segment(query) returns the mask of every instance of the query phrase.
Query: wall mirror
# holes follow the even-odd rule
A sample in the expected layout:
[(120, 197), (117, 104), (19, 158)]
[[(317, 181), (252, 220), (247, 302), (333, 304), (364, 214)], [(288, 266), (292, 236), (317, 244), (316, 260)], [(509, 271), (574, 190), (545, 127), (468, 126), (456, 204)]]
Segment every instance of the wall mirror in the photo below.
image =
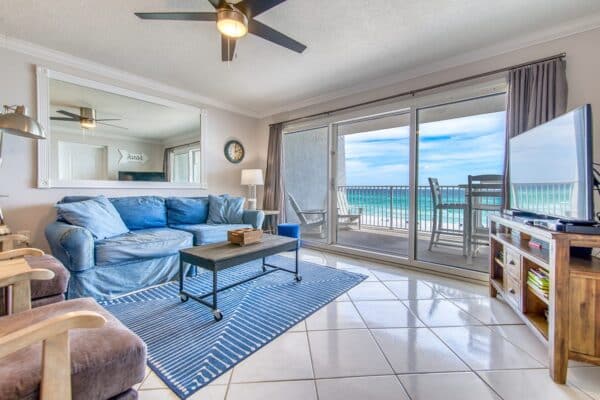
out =
[(47, 141), (39, 141), (38, 158), (38, 187), (173, 188), (206, 188), (204, 160), (204, 149), (206, 118), (204, 110), (81, 78), (38, 67), (38, 118), (47, 131)]

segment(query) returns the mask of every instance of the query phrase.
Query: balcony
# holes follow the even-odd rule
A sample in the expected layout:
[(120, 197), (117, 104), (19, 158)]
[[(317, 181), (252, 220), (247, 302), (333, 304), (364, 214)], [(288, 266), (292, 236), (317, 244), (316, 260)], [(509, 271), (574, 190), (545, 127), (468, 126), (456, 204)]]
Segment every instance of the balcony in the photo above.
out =
[[(357, 224), (338, 227), (337, 244), (384, 253), (404, 256), (408, 256), (408, 238), (412, 223), (409, 227), (410, 203), (410, 186), (338, 186), (338, 199), (345, 198), (350, 209), (361, 209), (360, 230)], [(441, 225), (444, 229), (454, 232), (454, 235), (443, 235), (444, 241), (456, 246), (434, 246), (429, 251), (429, 243), (432, 235), (434, 206), (430, 186), (417, 186), (417, 212), (416, 225), (417, 229), (416, 258), (419, 260), (448, 265), (454, 265), (482, 272), (487, 272), (488, 250), (487, 244), (479, 240), (470, 255), (463, 255), (462, 245), (465, 222), (464, 210), (446, 210), (441, 213)], [(458, 186), (440, 186), (441, 198), (444, 203), (466, 204), (465, 188)], [(487, 211), (480, 211), (475, 222), (479, 230), (487, 229)]]

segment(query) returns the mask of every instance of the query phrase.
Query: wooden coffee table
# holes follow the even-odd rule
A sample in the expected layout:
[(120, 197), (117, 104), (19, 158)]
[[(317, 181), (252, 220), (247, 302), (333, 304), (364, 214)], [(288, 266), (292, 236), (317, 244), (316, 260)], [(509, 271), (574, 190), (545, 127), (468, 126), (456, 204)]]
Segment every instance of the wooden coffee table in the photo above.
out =
[[(261, 242), (244, 246), (235, 245), (227, 242), (198, 246), (180, 251), (179, 291), (181, 301), (185, 302), (190, 298), (212, 309), (213, 315), (217, 322), (223, 318), (222, 312), (218, 308), (217, 293), (231, 288), (257, 278), (276, 271), (282, 271), (294, 274), (297, 282), (303, 280), (298, 271), (298, 239), (274, 235), (264, 235)], [(262, 258), (262, 272), (251, 277), (218, 289), (217, 280), (218, 271), (219, 271)], [(185, 271), (184, 262), (192, 265), (212, 271), (212, 291), (204, 294), (195, 294), (185, 291)], [(295, 270), (291, 271), (265, 262), (265, 258), (286, 251), (295, 251)], [(212, 303), (204, 299), (212, 296)]]

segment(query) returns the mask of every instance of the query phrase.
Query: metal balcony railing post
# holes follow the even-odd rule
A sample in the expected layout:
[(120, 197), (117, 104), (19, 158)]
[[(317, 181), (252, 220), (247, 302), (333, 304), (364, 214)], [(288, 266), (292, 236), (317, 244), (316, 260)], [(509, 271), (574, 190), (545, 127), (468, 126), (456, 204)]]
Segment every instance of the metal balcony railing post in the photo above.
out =
[(389, 189), (389, 197), (390, 203), (389, 201), (390, 207), (390, 230), (394, 229), (393, 228), (393, 186), (390, 186)]

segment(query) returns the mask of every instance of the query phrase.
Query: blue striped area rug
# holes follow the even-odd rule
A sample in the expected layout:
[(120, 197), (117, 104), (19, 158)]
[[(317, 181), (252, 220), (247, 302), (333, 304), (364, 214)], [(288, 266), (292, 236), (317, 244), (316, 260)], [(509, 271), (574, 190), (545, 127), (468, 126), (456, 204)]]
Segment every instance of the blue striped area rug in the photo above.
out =
[[(319, 309), (362, 281), (367, 276), (305, 262), (300, 262), (301, 282), (296, 282), (293, 274), (277, 271), (219, 293), (219, 308), (223, 313), (223, 320), (215, 322), (210, 309), (191, 299), (184, 303), (180, 302), (178, 291), (178, 282), (172, 282), (100, 303), (110, 312), (142, 338), (148, 346), (148, 365), (182, 399), (187, 398), (247, 357)], [(261, 265), (258, 261), (219, 271), (219, 286), (225, 286), (262, 272)], [(208, 293), (211, 289), (212, 273), (202, 273), (193, 278), (186, 279), (186, 291), (194, 293)], [(294, 259), (282, 256), (268, 257), (269, 263), (291, 270), (294, 268)]]

